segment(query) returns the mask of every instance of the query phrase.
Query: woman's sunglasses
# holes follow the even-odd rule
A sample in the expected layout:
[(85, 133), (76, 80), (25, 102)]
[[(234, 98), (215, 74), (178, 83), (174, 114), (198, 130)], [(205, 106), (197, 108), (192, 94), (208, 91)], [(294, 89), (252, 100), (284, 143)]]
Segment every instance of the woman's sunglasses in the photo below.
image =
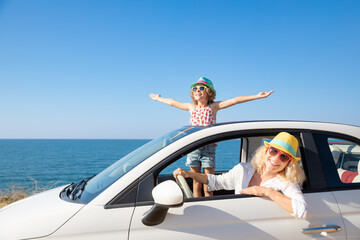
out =
[(201, 86), (199, 87), (194, 87), (193, 86), (192, 91), (194, 91), (194, 92), (198, 90), (200, 91), (204, 91), (208, 88), (205, 86)]
[(280, 160), (283, 162), (287, 162), (291, 160), (291, 156), (275, 148), (270, 146), (268, 149), (269, 154), (272, 156), (276, 156), (280, 155)]

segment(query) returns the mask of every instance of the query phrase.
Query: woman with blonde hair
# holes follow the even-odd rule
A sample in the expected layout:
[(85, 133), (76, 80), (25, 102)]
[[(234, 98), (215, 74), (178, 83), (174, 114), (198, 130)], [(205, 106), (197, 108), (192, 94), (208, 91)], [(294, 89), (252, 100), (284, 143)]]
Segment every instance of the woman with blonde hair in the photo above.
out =
[(282, 132), (269, 142), (265, 142), (265, 146), (260, 146), (250, 163), (240, 163), (228, 172), (221, 175), (205, 174), (186, 171), (180, 168), (176, 169), (173, 174), (176, 179), (178, 175), (192, 178), (204, 184), (207, 184), (209, 190), (214, 191), (223, 189), (230, 190), (235, 190), (235, 194), (245, 194), (266, 197), (268, 197), (296, 217), (305, 219), (307, 216), (307, 205), (300, 188), (305, 179), (305, 174), (298, 162), (300, 158), (296, 157), (298, 145), (297, 138), (286, 132)]

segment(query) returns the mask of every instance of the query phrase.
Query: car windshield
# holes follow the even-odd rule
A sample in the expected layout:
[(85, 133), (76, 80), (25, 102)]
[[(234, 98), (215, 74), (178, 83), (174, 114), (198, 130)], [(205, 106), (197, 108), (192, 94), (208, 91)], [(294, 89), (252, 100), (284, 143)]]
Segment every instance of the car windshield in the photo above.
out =
[(151, 141), (130, 153), (113, 164), (89, 180), (86, 184), (81, 195), (81, 202), (88, 203), (112, 184), (128, 172), (145, 160), (163, 148), (187, 135), (202, 129), (202, 127), (190, 126), (185, 126), (160, 137)]

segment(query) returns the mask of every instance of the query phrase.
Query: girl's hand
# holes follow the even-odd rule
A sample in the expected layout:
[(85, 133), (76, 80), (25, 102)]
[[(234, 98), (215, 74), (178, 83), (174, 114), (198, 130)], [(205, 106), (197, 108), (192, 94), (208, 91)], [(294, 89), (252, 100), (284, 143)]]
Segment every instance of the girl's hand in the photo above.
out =
[(160, 98), (160, 94), (152, 94), (154, 93), (150, 94), (150, 97), (154, 100), (158, 100)]
[(249, 187), (244, 189), (240, 191), (240, 193), (249, 195), (262, 196), (267, 196), (267, 192), (268, 188), (260, 186), (251, 186), (253, 187)]
[(173, 173), (174, 178), (175, 178), (176, 180), (178, 175), (182, 175), (184, 178), (188, 178), (189, 176), (188, 171), (184, 170), (180, 168), (176, 169)]
[(265, 98), (272, 94), (274, 91), (273, 89), (272, 91), (268, 92), (261, 92), (257, 94), (257, 98), (260, 99), (261, 98)]

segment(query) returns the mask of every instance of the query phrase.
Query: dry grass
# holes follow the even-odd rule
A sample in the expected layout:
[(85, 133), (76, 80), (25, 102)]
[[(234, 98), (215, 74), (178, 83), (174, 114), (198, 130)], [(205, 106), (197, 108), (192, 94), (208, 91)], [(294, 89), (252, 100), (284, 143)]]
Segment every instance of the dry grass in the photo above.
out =
[(30, 187), (14, 185), (12, 186), (8, 189), (4, 190), (0, 190), (0, 209), (5, 206), (12, 203), (25, 198), (27, 197), (35, 194), (52, 188), (56, 186), (56, 183), (50, 183), (45, 186), (40, 183), (34, 179), (30, 178), (34, 184)]
[(12, 186), (10, 189), (3, 191), (1, 189), (0, 194), (0, 208), (1, 208), (9, 204), (22, 199), (28, 197), (29, 195), (26, 190), (19, 186)]

